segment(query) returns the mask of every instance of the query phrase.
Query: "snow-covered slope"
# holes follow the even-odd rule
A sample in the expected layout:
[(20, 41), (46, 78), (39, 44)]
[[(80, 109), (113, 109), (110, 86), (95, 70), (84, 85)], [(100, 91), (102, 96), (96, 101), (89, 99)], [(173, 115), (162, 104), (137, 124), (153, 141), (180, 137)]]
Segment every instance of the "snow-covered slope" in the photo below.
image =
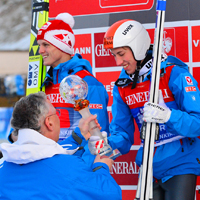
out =
[(0, 0), (0, 51), (7, 51), (24, 50), (29, 50), (30, 40), (31, 18), (31, 12), (32, 1), (30, 0)]

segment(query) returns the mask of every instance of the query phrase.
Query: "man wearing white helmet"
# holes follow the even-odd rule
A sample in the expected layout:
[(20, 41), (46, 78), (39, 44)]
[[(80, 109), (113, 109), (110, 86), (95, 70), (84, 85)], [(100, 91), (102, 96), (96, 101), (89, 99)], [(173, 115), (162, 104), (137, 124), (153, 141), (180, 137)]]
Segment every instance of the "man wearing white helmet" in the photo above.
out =
[[(112, 111), (113, 119), (110, 125), (110, 131), (111, 135), (108, 139), (110, 145), (113, 149), (117, 148), (122, 154), (128, 153), (134, 141), (134, 133), (135, 129), (133, 121), (135, 120), (140, 131), (143, 121), (148, 122), (159, 123), (160, 132), (158, 140), (155, 143), (153, 166), (154, 187), (153, 196), (153, 200), (185, 200), (194, 199), (195, 195), (196, 178), (200, 173), (200, 153), (199, 149), (200, 143), (199, 135), (200, 137), (200, 93), (196, 81), (188, 71), (188, 66), (176, 57), (168, 56), (163, 53), (162, 56), (160, 82), (159, 90), (160, 90), (159, 104), (152, 104), (148, 103), (151, 74), (152, 58), (152, 45), (150, 45), (150, 38), (148, 33), (145, 29), (139, 22), (127, 19), (114, 23), (106, 32), (104, 38), (104, 49), (110, 49), (118, 66), (123, 66), (119, 79), (117, 80), (113, 89), (113, 100)], [(141, 144), (141, 148), (137, 152), (136, 163), (140, 166), (142, 162), (142, 156), (143, 148)]]

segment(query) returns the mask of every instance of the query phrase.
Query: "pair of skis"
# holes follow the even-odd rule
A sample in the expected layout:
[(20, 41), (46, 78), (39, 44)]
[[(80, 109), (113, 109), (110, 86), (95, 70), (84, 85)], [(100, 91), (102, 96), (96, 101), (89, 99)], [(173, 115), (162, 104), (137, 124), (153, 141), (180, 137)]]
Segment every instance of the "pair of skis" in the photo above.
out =
[(32, 12), (31, 33), (30, 39), (29, 56), (29, 62), (28, 71), (27, 82), (26, 95), (30, 94), (31, 93), (36, 93), (39, 91), (44, 91), (44, 87), (41, 89), (41, 86), (46, 74), (46, 66), (43, 65), (42, 57), (39, 53), (39, 46), (37, 43), (37, 34), (38, 30), (42, 27), (44, 23), (48, 21), (49, 5), (49, 0), (32, 0)]
[[(144, 141), (143, 152), (143, 160), (142, 165), (140, 168), (140, 172), (137, 192), (136, 195), (136, 199), (139, 200), (149, 200), (153, 199), (153, 162), (154, 146), (156, 130), (156, 123), (146, 123), (146, 133)], [(154, 39), (153, 58), (152, 75), (151, 80), (150, 91), (150, 95), (149, 102), (156, 103), (158, 103), (159, 89), (160, 73), (161, 57), (163, 42), (163, 34), (164, 24), (166, 5), (166, 0), (157, 0), (156, 10), (157, 14), (156, 24), (155, 31)]]

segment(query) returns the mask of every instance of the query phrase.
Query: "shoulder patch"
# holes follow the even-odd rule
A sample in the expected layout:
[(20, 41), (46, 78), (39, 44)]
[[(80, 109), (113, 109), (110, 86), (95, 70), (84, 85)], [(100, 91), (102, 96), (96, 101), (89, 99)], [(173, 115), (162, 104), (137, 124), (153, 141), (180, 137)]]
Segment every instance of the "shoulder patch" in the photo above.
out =
[(188, 85), (193, 85), (193, 82), (190, 76), (185, 76), (186, 81)]
[(116, 86), (121, 87), (122, 87), (134, 81), (129, 80), (131, 79), (125, 78), (123, 79), (118, 79), (115, 83)]

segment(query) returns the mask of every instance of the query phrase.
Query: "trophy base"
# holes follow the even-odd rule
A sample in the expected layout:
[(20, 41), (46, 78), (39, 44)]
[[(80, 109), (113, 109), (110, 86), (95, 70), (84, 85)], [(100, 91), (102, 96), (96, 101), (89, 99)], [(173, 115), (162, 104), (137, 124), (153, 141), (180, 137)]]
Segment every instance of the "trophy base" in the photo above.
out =
[(109, 158), (114, 160), (118, 157), (122, 155), (118, 149), (114, 149), (116, 150), (113, 150), (111, 156), (110, 154)]
[(109, 149), (108, 147), (105, 151), (101, 151), (100, 154), (100, 156), (104, 156), (103, 155), (107, 156), (111, 159), (113, 159), (113, 160), (122, 155), (118, 149), (112, 150), (111, 146)]
[(100, 154), (99, 152), (100, 156), (103, 156), (104, 155), (109, 157), (112, 153), (112, 147), (111, 149), (110, 145), (105, 145), (101, 150)]

